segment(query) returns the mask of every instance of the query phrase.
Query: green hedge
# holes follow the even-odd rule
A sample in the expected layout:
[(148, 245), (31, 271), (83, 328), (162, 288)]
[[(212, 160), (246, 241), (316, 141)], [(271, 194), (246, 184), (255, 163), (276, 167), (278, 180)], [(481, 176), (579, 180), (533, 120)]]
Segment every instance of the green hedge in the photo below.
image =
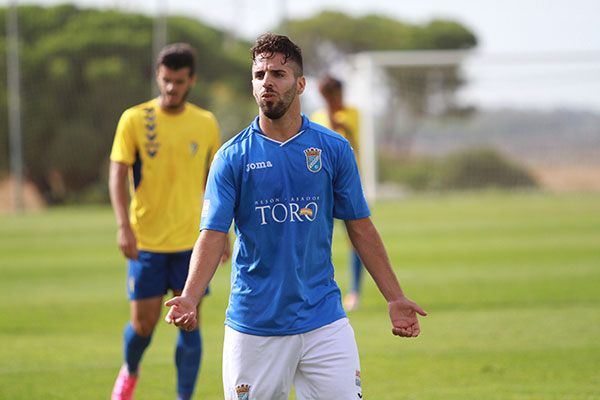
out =
[(392, 182), (400, 184), (416, 191), (437, 190), (481, 189), (488, 188), (511, 188), (536, 187), (537, 183), (525, 168), (509, 160), (494, 149), (470, 149), (448, 155), (442, 158), (419, 158), (404, 160), (400, 160), (388, 155), (379, 155), (379, 180), (385, 182)]

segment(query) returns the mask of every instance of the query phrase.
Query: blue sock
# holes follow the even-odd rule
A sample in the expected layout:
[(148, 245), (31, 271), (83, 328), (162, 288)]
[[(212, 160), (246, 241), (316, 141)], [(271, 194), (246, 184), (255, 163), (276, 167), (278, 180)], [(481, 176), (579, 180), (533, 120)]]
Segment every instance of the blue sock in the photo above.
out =
[(175, 359), (177, 370), (177, 381), (178, 399), (183, 400), (190, 399), (195, 387), (200, 367), (202, 352), (202, 343), (200, 330), (198, 329), (190, 332), (188, 331), (179, 330), (179, 334), (176, 346)]
[(130, 321), (126, 326), (124, 332), (124, 358), (130, 374), (136, 374), (142, 357), (145, 350), (150, 343), (152, 336), (144, 338), (138, 335), (135, 331)]
[(353, 292), (358, 294), (360, 291), (360, 287), (362, 275), (362, 263), (356, 251), (354, 249), (352, 252), (352, 272)]

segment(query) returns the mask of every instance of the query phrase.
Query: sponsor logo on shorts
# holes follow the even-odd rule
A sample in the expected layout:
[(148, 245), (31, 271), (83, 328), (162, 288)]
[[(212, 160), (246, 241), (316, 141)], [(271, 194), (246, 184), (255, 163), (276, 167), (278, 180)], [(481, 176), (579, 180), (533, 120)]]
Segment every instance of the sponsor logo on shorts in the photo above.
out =
[(236, 390), (237, 398), (239, 400), (249, 400), (250, 386), (251, 385), (245, 385), (244, 384), (236, 386)]
[(130, 292), (133, 293), (135, 292), (135, 278), (133, 277), (129, 277), (128, 283), (128, 287)]
[(359, 392), (357, 394), (358, 398), (361, 399), (363, 398), (361, 387), (361, 375), (360, 370), (356, 370), (355, 373), (355, 385), (359, 388)]

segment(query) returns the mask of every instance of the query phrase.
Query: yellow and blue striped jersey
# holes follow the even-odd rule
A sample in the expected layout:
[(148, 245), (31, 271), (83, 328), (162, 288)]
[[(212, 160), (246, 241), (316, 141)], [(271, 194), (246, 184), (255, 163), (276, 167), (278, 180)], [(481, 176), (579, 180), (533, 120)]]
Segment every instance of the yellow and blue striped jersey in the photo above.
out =
[(120, 162), (131, 166), (129, 178), (131, 195), (130, 220), (137, 239), (139, 249), (157, 252), (170, 252), (186, 250), (192, 248), (198, 236), (203, 194), (209, 167), (216, 152), (221, 145), (217, 121), (213, 114), (188, 102), (183, 112), (175, 115), (167, 114), (159, 107), (157, 98), (128, 109), (122, 115), (118, 124), (110, 157), (112, 161)]

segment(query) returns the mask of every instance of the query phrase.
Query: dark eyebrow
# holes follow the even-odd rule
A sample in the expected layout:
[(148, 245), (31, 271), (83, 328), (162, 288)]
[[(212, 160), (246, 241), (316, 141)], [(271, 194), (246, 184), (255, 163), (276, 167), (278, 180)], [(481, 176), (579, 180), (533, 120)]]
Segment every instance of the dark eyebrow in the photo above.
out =
[[(283, 74), (287, 73), (285, 69), (270, 69), (269, 72), (274, 73), (280, 74), (283, 73)], [(265, 74), (267, 71), (267, 69), (258, 69), (254, 71), (253, 70), (253, 75), (256, 75), (257, 73), (261, 73)]]

